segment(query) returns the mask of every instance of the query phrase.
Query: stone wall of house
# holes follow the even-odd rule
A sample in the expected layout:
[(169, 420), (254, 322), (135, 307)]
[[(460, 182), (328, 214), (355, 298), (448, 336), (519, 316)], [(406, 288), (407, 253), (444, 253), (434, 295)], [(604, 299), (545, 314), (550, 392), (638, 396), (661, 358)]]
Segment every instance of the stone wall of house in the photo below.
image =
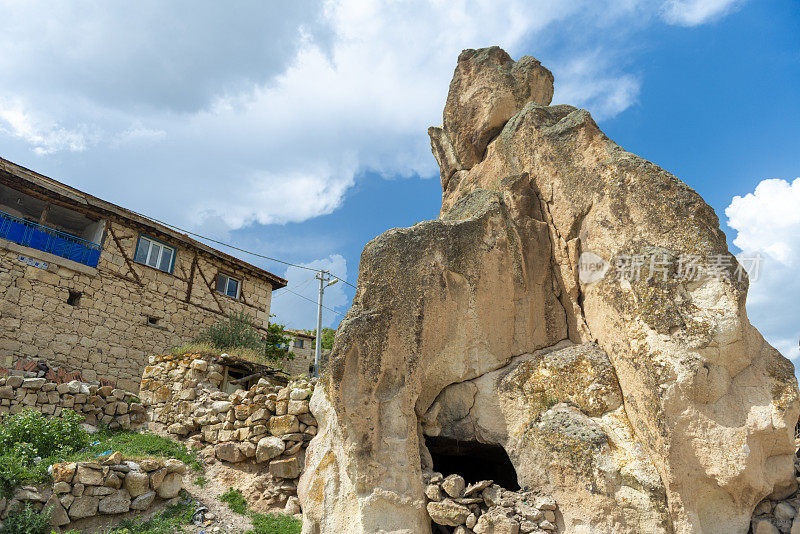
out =
[[(92, 268), (0, 239), (0, 366), (9, 367), (20, 357), (42, 360), (56, 366), (79, 372), (85, 380), (94, 381), (101, 377), (116, 380), (119, 388), (137, 390), (148, 354), (159, 353), (194, 339), (202, 329), (232, 312), (243, 311), (250, 314), (259, 325), (267, 325), (272, 287), (269, 282), (212, 256), (171, 241), (168, 236), (153, 235), (177, 248), (173, 274), (132, 262), (140, 233), (154, 232), (110, 221), (97, 270)], [(242, 280), (241, 297), (235, 300), (214, 291), (215, 278), (220, 271)], [(37, 260), (38, 266), (31, 265), (25, 258)]]
[(301, 348), (293, 345), (290, 349), (294, 356), (291, 360), (284, 360), (282, 363), (283, 370), (287, 373), (294, 376), (298, 375), (309, 374), (309, 371), (313, 365), (315, 352), (312, 348), (312, 344), (310, 340), (303, 338), (304, 346)]
[[(293, 360), (286, 360), (282, 361), (282, 369), (290, 375), (295, 376), (311, 374), (314, 364), (315, 355), (314, 342), (314, 338), (303, 335), (298, 335), (301, 331), (293, 330), (287, 330), (286, 333), (294, 338), (290, 345), (290, 349), (294, 356)], [(321, 351), (319, 368), (323, 370), (330, 354), (330, 349), (323, 349)], [(302, 340), (302, 347), (297, 346), (298, 340)]]
[(158, 500), (176, 498), (183, 486), (182, 477), (187, 469), (184, 463), (176, 459), (161, 460), (147, 459), (136, 462), (123, 460), (121, 453), (115, 452), (101, 462), (57, 463), (50, 468), (53, 479), (52, 487), (38, 486), (25, 486), (17, 489), (11, 499), (0, 499), (3, 520), (13, 510), (29, 502), (39, 510), (48, 509), (51, 515), (51, 524), (56, 527), (64, 527), (75, 521), (101, 515), (123, 514), (132, 511), (144, 512)]
[(294, 379), (287, 384), (279, 384), (262, 377), (253, 387), (229, 394), (219, 390), (223, 379), (223, 366), (207, 356), (193, 355), (161, 355), (152, 358), (143, 375), (140, 396), (148, 413), (152, 430), (164, 431), (182, 439), (187, 439), (192, 447), (199, 449), (213, 447), (213, 453), (217, 460), (231, 463), (254, 462), (263, 465), (274, 482), (263, 489), (269, 504), (283, 504), (296, 496), (296, 483), (304, 466), (305, 450), (309, 442), (317, 432), (317, 421), (309, 411), (309, 400), (313, 390), (313, 382), (303, 378)]
[(141, 426), (146, 421), (146, 410), (135, 395), (129, 392), (109, 386), (101, 386), (75, 381), (58, 384), (40, 377), (26, 377), (22, 375), (14, 375), (0, 378), (0, 413), (14, 414), (27, 409), (37, 411), (47, 415), (58, 416), (65, 409), (69, 409), (84, 417), (85, 422), (93, 426), (103, 425), (108, 427), (129, 429)]

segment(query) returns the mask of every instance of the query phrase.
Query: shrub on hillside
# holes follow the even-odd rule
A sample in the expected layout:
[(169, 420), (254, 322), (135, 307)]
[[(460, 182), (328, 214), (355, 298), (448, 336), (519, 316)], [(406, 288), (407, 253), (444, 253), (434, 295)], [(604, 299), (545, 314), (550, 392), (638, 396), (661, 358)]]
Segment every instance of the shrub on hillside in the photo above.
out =
[(292, 339), (284, 334), (284, 325), (270, 323), (264, 333), (258, 331), (251, 316), (243, 312), (238, 312), (229, 315), (227, 321), (221, 321), (211, 325), (199, 335), (196, 341), (210, 345), (220, 351), (238, 352), (242, 349), (252, 350), (258, 359), (274, 362), (284, 358), (292, 359), (294, 355), (286, 348)]
[(263, 339), (256, 329), (251, 316), (243, 312), (229, 314), (227, 321), (221, 321), (211, 325), (198, 337), (198, 341), (206, 342), (221, 350), (239, 347), (257, 350), (261, 348), (263, 344)]
[(72, 410), (64, 410), (60, 416), (49, 418), (38, 412), (27, 410), (8, 417), (0, 426), (0, 450), (6, 451), (11, 449), (18, 444), (26, 444), (30, 446), (30, 452), (35, 456), (44, 458), (59, 454), (69, 453), (89, 445), (89, 435), (82, 425), (82, 418)]
[(22, 485), (27, 482), (43, 479), (46, 475), (46, 466), (43, 466), (41, 462), (36, 462), (36, 456), (27, 444), (15, 444), (14, 448), (5, 450), (0, 457), (0, 495), (6, 497), (10, 496), (15, 488)]
[(10, 416), (0, 425), (0, 493), (8, 497), (15, 488), (27, 482), (35, 482), (44, 479), (47, 474), (47, 466), (65, 456), (89, 445), (89, 435), (81, 424), (81, 417), (71, 410), (64, 410), (60, 416), (49, 418), (37, 412), (26, 411)]

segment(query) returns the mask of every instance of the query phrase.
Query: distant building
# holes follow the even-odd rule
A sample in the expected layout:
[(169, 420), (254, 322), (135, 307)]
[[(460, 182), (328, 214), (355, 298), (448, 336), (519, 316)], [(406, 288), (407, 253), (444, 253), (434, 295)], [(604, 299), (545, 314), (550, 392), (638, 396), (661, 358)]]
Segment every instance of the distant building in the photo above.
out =
[(82, 373), (84, 380), (113, 379), (126, 389), (136, 390), (148, 356), (193, 340), (202, 329), (234, 312), (249, 312), (260, 329), (267, 329), (272, 291), (287, 286), (285, 279), (207, 246), (187, 236), (126, 209), (94, 197), (0, 158), (0, 366), (10, 367), (20, 359), (45, 361), (48, 365)]
[(292, 340), (288, 348), (294, 355), (294, 360), (284, 360), (283, 369), (288, 373), (293, 375), (302, 374), (308, 374), (313, 371), (314, 358), (315, 352), (314, 346), (315, 336), (300, 330), (284, 329), (286, 335), (291, 336)]

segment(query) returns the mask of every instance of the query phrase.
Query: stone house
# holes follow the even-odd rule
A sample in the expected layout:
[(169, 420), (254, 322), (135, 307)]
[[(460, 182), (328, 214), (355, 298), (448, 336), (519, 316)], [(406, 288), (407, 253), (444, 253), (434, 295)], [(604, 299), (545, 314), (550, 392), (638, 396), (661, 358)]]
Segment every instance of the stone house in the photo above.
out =
[(294, 355), (293, 360), (284, 360), (283, 365), (283, 370), (292, 375), (308, 374), (312, 372), (313, 368), (315, 351), (313, 343), (315, 339), (314, 335), (303, 331), (290, 329), (284, 329), (286, 335), (292, 337), (289, 349)]
[(251, 314), (259, 328), (267, 329), (272, 291), (287, 286), (285, 279), (210, 247), (168, 227), (119, 206), (104, 201), (0, 158), (0, 351), (0, 366), (11, 367), (19, 359), (43, 361), (51, 366), (80, 372), (84, 380), (108, 379), (129, 390), (136, 391), (148, 354), (159, 353), (194, 339), (202, 329), (236, 311)]

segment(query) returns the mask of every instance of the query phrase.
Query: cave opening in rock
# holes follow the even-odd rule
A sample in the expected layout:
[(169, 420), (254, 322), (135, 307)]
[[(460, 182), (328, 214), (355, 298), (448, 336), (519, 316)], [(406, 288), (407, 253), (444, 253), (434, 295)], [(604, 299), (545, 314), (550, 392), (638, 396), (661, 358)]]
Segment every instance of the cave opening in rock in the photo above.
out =
[(517, 473), (505, 449), (499, 445), (482, 443), (475, 441), (461, 441), (450, 438), (426, 436), (425, 441), (432, 458), (434, 471), (440, 472), (445, 476), (452, 474), (459, 474), (469, 483), (490, 479), (504, 488), (515, 492), (520, 489), (517, 478)]

